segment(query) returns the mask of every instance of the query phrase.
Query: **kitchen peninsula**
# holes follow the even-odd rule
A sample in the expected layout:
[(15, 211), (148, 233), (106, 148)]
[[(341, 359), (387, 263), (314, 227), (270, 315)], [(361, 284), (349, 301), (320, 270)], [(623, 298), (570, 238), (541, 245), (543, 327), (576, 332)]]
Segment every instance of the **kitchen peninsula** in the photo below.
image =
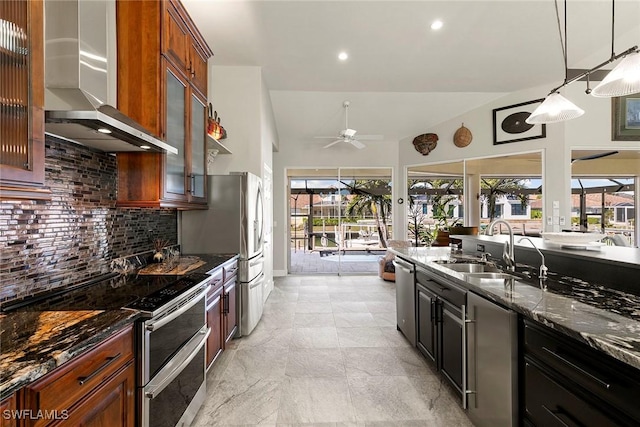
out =
[[(640, 249), (601, 246), (593, 249), (570, 249), (538, 239), (531, 239), (542, 253), (549, 272), (547, 280), (538, 278), (541, 256), (527, 241), (515, 245), (516, 271), (508, 272), (498, 256), (489, 255), (489, 263), (481, 262), (480, 255), (485, 253), (501, 255), (507, 238), (503, 236), (456, 236), (462, 240), (462, 251), (452, 251), (448, 248), (417, 248), (391, 249), (398, 257), (416, 266), (416, 293), (423, 287), (417, 283), (422, 274), (442, 289), (448, 285), (463, 290), (468, 295), (462, 311), (469, 310), (463, 321), (467, 336), (475, 336), (481, 328), (482, 311), (474, 312), (472, 300), (478, 297), (492, 306), (515, 313), (518, 317), (517, 340), (512, 344), (519, 362), (512, 384), (520, 391), (515, 399), (520, 408), (520, 418), (538, 425), (545, 425), (547, 414), (541, 409), (568, 406), (567, 410), (580, 419), (587, 416), (602, 417), (603, 425), (629, 425), (640, 416), (628, 397), (640, 388), (640, 287), (638, 281), (640, 270)], [(481, 383), (462, 386), (463, 398), (470, 393), (481, 395)], [(419, 298), (417, 293), (416, 300), (418, 348), (421, 342)], [(470, 353), (488, 345), (480, 340), (475, 343), (467, 338)], [(446, 345), (448, 329), (444, 328), (437, 346)], [(581, 415), (574, 414), (594, 405), (601, 405), (598, 411), (585, 410)], [(470, 416), (479, 425), (487, 425), (473, 418), (471, 409)], [(446, 291), (441, 298), (444, 302), (448, 299)]]

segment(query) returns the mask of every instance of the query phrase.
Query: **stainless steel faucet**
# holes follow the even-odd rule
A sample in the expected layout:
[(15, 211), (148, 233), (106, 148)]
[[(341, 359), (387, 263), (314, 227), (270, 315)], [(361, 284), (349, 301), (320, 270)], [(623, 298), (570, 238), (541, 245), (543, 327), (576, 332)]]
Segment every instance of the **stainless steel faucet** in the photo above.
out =
[(518, 240), (518, 243), (523, 242), (521, 241), (525, 240), (529, 241), (536, 250), (541, 257), (541, 263), (539, 277), (541, 279), (546, 279), (547, 277), (547, 273), (548, 269), (545, 264), (545, 260), (544, 256), (540, 250), (539, 250), (531, 239), (527, 237), (523, 237)]
[(508, 222), (502, 219), (496, 219), (487, 227), (486, 234), (493, 237), (493, 229), (496, 224), (503, 224), (507, 227), (509, 234), (509, 243), (505, 242), (503, 249), (503, 259), (507, 266), (507, 270), (512, 272), (515, 271), (514, 243), (514, 236), (512, 228)]

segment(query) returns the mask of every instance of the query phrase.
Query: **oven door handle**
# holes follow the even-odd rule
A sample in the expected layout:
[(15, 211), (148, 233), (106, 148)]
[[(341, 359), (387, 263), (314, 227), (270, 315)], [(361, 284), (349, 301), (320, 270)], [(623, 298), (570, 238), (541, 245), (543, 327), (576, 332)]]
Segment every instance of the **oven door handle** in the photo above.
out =
[(145, 329), (149, 331), (154, 331), (160, 328), (178, 317), (198, 303), (200, 299), (205, 298), (206, 294), (210, 290), (210, 285), (208, 284), (201, 293), (192, 298), (188, 303), (181, 307), (177, 310), (155, 322), (146, 324)]
[[(211, 332), (211, 328), (203, 329), (197, 333), (179, 350), (168, 364), (163, 367), (149, 383), (144, 388), (144, 394), (146, 398), (153, 399), (167, 387), (184, 369), (197, 355), (206, 342)], [(173, 366), (173, 361), (180, 364)], [(203, 371), (204, 369), (204, 360), (203, 362)]]

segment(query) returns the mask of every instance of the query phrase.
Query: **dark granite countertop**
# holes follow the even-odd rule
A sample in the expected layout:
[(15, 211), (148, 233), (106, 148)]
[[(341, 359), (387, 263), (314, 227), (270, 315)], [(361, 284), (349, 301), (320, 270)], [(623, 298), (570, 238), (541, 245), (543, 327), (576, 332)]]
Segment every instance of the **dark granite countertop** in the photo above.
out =
[(453, 257), (450, 248), (408, 248), (404, 249), (391, 249), (395, 254), (412, 261), (417, 265), (430, 271), (453, 280), (474, 292), (561, 332), (640, 370), (640, 296), (608, 288), (597, 283), (590, 283), (584, 280), (551, 273), (547, 281), (548, 291), (542, 291), (536, 278), (531, 279), (524, 278), (506, 281), (502, 279), (477, 281), (470, 279), (466, 280), (463, 274), (446, 268), (446, 264), (436, 263)]
[[(178, 278), (172, 275), (156, 276), (145, 276), (133, 274), (128, 276), (112, 276), (94, 283), (79, 285), (66, 290), (44, 295), (37, 302), (19, 301), (25, 305), (0, 313), (0, 399), (5, 398), (20, 388), (32, 382), (73, 358), (87, 351), (120, 329), (135, 322), (140, 316), (139, 312), (121, 308), (129, 303), (162, 287)], [(206, 273), (235, 258), (238, 254), (208, 254), (198, 256), (205, 261), (205, 265), (187, 273)]]

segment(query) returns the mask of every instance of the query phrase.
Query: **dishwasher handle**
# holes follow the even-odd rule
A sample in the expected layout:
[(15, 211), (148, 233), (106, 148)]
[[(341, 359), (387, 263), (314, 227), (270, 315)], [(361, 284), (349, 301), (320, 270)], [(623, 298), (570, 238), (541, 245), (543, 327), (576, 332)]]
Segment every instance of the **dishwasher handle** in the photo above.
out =
[(413, 264), (399, 260), (400, 259), (394, 259), (393, 261), (393, 265), (397, 268), (399, 268), (405, 270), (409, 273), (414, 273), (415, 269), (414, 271), (415, 266)]

